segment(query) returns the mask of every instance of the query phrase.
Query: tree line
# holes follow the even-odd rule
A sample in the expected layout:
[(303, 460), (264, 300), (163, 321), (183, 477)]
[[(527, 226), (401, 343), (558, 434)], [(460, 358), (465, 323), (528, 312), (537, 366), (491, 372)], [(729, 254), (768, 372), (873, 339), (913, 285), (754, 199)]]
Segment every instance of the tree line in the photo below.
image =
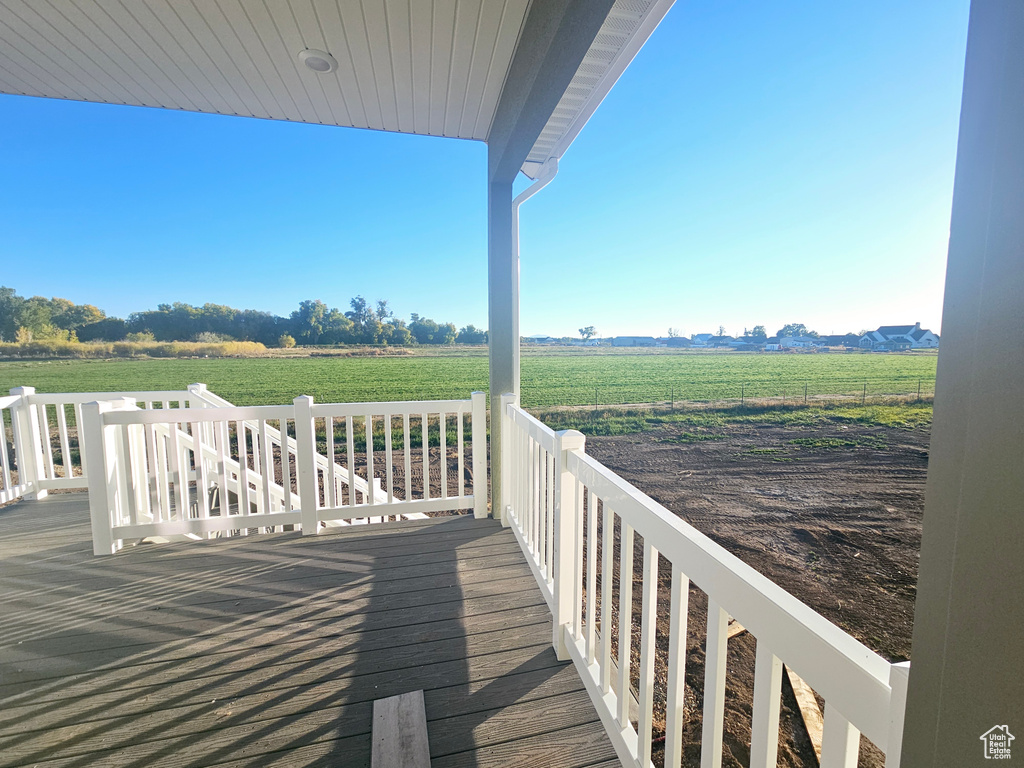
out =
[(53, 340), (88, 342), (93, 341), (198, 341), (202, 342), (251, 341), (273, 346), (358, 344), (403, 346), (412, 345), (482, 344), (487, 342), (487, 331), (468, 325), (459, 329), (452, 323), (440, 323), (413, 313), (408, 323), (396, 317), (384, 300), (371, 303), (361, 296), (351, 298), (348, 311), (343, 312), (315, 299), (303, 301), (287, 318), (252, 309), (241, 310), (211, 303), (195, 306), (180, 302), (158, 305), (156, 309), (132, 313), (126, 318), (108, 317), (104, 311), (90, 304), (77, 305), (67, 299), (36, 296), (24, 298), (8, 287), (0, 286), (0, 342), (23, 342)]

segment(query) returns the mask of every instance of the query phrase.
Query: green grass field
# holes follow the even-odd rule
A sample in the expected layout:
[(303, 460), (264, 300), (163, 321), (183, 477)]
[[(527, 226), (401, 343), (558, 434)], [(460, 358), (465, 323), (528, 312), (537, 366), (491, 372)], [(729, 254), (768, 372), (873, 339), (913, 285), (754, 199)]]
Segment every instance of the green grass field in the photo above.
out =
[[(577, 405), (615, 404), (694, 400), (702, 401), (744, 397), (803, 399), (805, 386), (809, 397), (835, 395), (859, 396), (867, 384), (867, 395), (898, 394), (933, 393), (937, 357), (930, 354), (885, 355), (852, 353), (789, 355), (633, 350), (546, 349), (524, 350), (522, 365), (522, 398), (524, 406), (534, 408)], [(487, 359), (485, 350), (471, 349), (440, 353), (391, 357), (228, 359), (145, 359), (20, 361), (0, 362), (0, 393), (16, 386), (34, 386), (39, 392), (123, 391), (184, 388), (188, 383), (203, 382), (214, 392), (240, 405), (286, 403), (299, 394), (310, 394), (319, 402), (340, 402), (464, 398), (473, 390), (487, 390)]]

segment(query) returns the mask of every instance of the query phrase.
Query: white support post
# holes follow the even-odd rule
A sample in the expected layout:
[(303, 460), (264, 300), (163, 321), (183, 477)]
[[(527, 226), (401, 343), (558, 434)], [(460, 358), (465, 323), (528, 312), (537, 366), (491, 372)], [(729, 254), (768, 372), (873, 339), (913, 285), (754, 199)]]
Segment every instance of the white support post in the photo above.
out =
[(570, 658), (564, 635), (573, 624), (575, 565), (574, 559), (575, 547), (574, 537), (577, 526), (575, 524), (577, 483), (572, 475), (566, 470), (566, 460), (568, 452), (582, 452), (585, 448), (585, 435), (575, 430), (557, 432), (558, 445), (555, 476), (554, 543), (553, 560), (553, 644), (558, 660), (566, 660)]
[(88, 489), (94, 556), (114, 554), (119, 548), (112, 535), (112, 517), (117, 496), (115, 491), (118, 482), (115, 474), (117, 470), (116, 441), (107, 439), (102, 415), (113, 408), (112, 403), (103, 401), (87, 403), (82, 405), (81, 444), (83, 453), (89, 462)]
[[(310, 396), (300, 396), (293, 400), (295, 410), (296, 456), (297, 465), (296, 469), (300, 506), (302, 531), (303, 535), (315, 535), (320, 530), (317, 511), (318, 489), (317, 484), (315, 430), (311, 409), (314, 399)], [(282, 450), (287, 450), (286, 432), (282, 430)]]
[[(478, 519), (487, 517), (488, 507), (488, 499), (486, 429), (486, 394), (481, 391), (473, 391), (471, 395), (472, 405), (471, 420), (472, 462), (473, 482), (474, 518)], [(492, 422), (496, 419), (492, 414)], [(463, 418), (459, 413), (458, 418)]]
[(26, 499), (43, 500), (47, 495), (47, 491), (40, 488), (40, 482), (43, 478), (44, 464), (37, 410), (31, 405), (31, 397), (37, 391), (32, 387), (17, 387), (10, 390), (10, 394), (22, 398), (12, 410), (15, 450), (19, 475), (19, 484), (26, 485), (27, 489), (24, 495)]
[[(511, 424), (508, 418), (507, 411), (509, 405), (518, 405), (518, 397), (512, 393), (506, 393), (501, 396), (500, 403), (500, 413), (497, 418), (492, 412), (492, 431), (494, 423), (499, 423), (501, 447), (499, 458), (500, 466), (498, 473), (501, 479), (498, 485), (502, 496), (498, 502), (500, 508), (500, 519), (503, 527), (509, 527), (508, 517), (511, 507), (513, 490), (511, 486), (512, 446)], [(492, 497), (492, 507), (495, 502)]]
[(910, 661), (893, 664), (890, 669), (890, 677), (889, 682), (891, 690), (890, 701), (890, 723), (888, 743), (886, 747), (886, 768), (899, 768), (900, 765), (910, 669)]

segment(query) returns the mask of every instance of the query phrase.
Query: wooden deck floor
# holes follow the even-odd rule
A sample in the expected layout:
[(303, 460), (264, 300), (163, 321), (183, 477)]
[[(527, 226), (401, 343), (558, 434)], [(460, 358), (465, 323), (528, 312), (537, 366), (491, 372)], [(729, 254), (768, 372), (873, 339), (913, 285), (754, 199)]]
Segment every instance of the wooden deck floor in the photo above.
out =
[(135, 547), (109, 558), (92, 557), (85, 494), (68, 494), (0, 508), (0, 766), (119, 766), (369, 766), (372, 700), (424, 688), (433, 768), (453, 766), (618, 766), (614, 753), (573, 666), (557, 662), (550, 645), (550, 615), (511, 533), (496, 523), (463, 517), (356, 527), (315, 537), (285, 534)]

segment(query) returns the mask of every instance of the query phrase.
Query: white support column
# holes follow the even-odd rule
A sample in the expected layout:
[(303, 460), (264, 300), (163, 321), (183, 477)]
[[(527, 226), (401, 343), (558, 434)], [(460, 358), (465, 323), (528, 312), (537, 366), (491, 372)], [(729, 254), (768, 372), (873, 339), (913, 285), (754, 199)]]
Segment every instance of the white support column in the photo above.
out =
[(11, 394), (22, 398), (12, 411), (12, 423), (14, 434), (15, 453), (19, 475), (19, 484), (26, 484), (30, 487), (23, 496), (29, 500), (43, 500), (49, 493), (40, 487), (40, 482), (44, 476), (44, 463), (38, 416), (36, 409), (31, 405), (31, 398), (37, 391), (32, 387), (18, 387), (9, 390)]
[(1020, 630), (1024, 625), (1024, 345), (1018, 337), (1024, 312), (1024, 3), (1020, 0), (973, 0), (970, 10), (939, 356), (911, 660), (901, 768), (988, 765), (981, 735), (1004, 724), (1017, 739), (1012, 745), (1013, 760), (1024, 758), (1024, 699), (1021, 690), (1024, 650)]
[[(310, 396), (300, 396), (293, 399), (295, 411), (294, 415), (296, 438), (296, 475), (299, 495), (302, 531), (303, 535), (315, 535), (320, 531), (317, 511), (319, 494), (317, 473), (315, 461), (316, 453), (314, 421), (311, 410), (314, 399)], [(283, 450), (287, 450), (287, 443), (283, 442)]]
[[(492, 182), (489, 186), (489, 237), (488, 270), (489, 302), (488, 308), (489, 388), (492, 414), (500, 411), (502, 392), (519, 393), (519, 314), (518, 310), (519, 268), (513, 247), (512, 214), (512, 182)], [(492, 466), (501, 466), (501, 420), (492, 419), (490, 454)], [(491, 472), (491, 497), (502, 498), (502, 484), (504, 480), (500, 473)]]
[(558, 660), (570, 659), (565, 642), (565, 633), (573, 623), (575, 581), (578, 576), (575, 567), (576, 496), (577, 484), (574, 477), (566, 470), (566, 459), (569, 452), (584, 452), (586, 437), (575, 429), (558, 432), (558, 450), (556, 455), (553, 554), (553, 644)]
[[(471, 423), (472, 464), (474, 508), (474, 517), (478, 519), (487, 517), (487, 491), (488, 487), (487, 476), (486, 403), (486, 394), (481, 391), (474, 391), (471, 395), (472, 402)], [(500, 420), (492, 412), (492, 422)]]
[[(491, 430), (491, 466), (502, 467), (501, 419), (494, 419), (493, 414), (500, 411), (502, 394), (511, 393), (519, 403), (520, 391), (520, 304), (519, 207), (552, 181), (558, 170), (557, 158), (551, 158), (542, 168), (535, 183), (512, 200), (512, 182), (492, 182), (489, 187), (489, 383), (492, 419)], [(503, 499), (501, 488), (504, 479), (501, 474), (492, 471), (491, 484), (492, 499)], [(492, 503), (492, 516), (500, 516), (501, 512), (496, 514)]]

